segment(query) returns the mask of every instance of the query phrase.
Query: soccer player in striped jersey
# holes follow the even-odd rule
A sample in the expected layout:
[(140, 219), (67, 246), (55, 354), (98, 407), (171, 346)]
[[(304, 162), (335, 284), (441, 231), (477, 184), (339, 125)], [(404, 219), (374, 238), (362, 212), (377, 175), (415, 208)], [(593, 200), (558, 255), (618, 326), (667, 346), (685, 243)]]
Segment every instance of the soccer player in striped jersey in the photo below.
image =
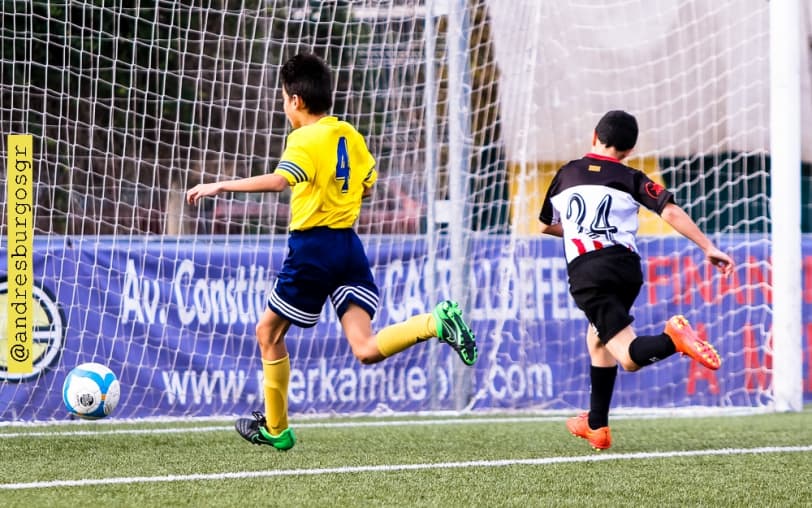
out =
[(307, 328), (316, 325), (324, 304), (329, 296), (355, 357), (364, 364), (376, 363), (418, 343), (436, 337), (453, 348), (466, 365), (474, 365), (478, 355), (474, 334), (463, 319), (459, 305), (453, 301), (440, 302), (430, 313), (421, 314), (374, 332), (371, 323), (379, 302), (379, 290), (373, 278), (365, 250), (353, 227), (361, 208), (363, 198), (370, 195), (377, 178), (375, 161), (362, 136), (352, 125), (327, 114), (332, 106), (331, 71), (324, 61), (312, 54), (297, 54), (281, 67), (282, 96), (285, 114), (292, 128), (282, 156), (273, 173), (234, 180), (198, 185), (187, 191), (187, 201), (192, 205), (204, 197), (226, 192), (280, 192), (292, 187), (288, 254), (269, 294), (267, 307), (256, 328), (264, 375), (265, 415), (256, 411), (253, 418), (241, 418), (236, 421), (237, 432), (249, 442), (286, 450), (294, 446), (296, 438), (288, 423), (288, 393), (290, 362), (284, 336), (291, 325)]
[(657, 213), (678, 232), (695, 243), (704, 253), (706, 258), (726, 276), (733, 271), (733, 260), (712, 243), (683, 209), (676, 204), (671, 193), (639, 171), (621, 163), (634, 149), (638, 135), (636, 118), (624, 111), (609, 111), (600, 119), (593, 133), (592, 152), (561, 167), (551, 182), (539, 215), (542, 233), (563, 237), (571, 296), (590, 322), (586, 337), (591, 362), (590, 373), (590, 410), (568, 420), (566, 426), (573, 435), (586, 439), (597, 450), (609, 448), (611, 444), (608, 414), (619, 363), (627, 371), (634, 371), (679, 352), (714, 370), (720, 368), (721, 360), (714, 347), (699, 338), (686, 319), (679, 315), (669, 318), (661, 335), (637, 336), (632, 327), (633, 318), (629, 313), (643, 283), (641, 262), (635, 242), (638, 226), (637, 216), (640, 204)]

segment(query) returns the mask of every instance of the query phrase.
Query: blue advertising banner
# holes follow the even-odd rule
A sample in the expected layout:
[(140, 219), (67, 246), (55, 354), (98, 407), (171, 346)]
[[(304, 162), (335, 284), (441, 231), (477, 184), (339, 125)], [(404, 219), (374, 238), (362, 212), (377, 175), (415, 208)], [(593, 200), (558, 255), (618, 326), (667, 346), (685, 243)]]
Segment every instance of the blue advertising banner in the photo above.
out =
[[(60, 389), (67, 372), (78, 363), (93, 361), (109, 366), (121, 379), (122, 395), (115, 417), (242, 415), (262, 408), (262, 378), (254, 327), (265, 306), (265, 295), (287, 250), (284, 239), (256, 239), (244, 244), (215, 239), (84, 239), (59, 237), (37, 239), (34, 246), (35, 309), (34, 316), (34, 373), (14, 374), (0, 369), (0, 421), (66, 419)], [(470, 299), (464, 311), (478, 338), (481, 358), (473, 368), (464, 367), (450, 348), (422, 343), (377, 365), (362, 365), (354, 359), (329, 303), (316, 327), (304, 330), (293, 327), (286, 338), (291, 357), (290, 409), (292, 414), (471, 409), (577, 409), (588, 405), (588, 360), (584, 339), (586, 321), (569, 296), (561, 244), (559, 239), (485, 236), (471, 240), (469, 261)], [(676, 356), (635, 373), (620, 373), (613, 407), (755, 406), (769, 402), (771, 335), (769, 245), (766, 236), (728, 237), (719, 246), (733, 255), (738, 264), (735, 274), (726, 279), (715, 273), (692, 243), (677, 237), (641, 238), (644, 286), (633, 310), (638, 334), (658, 334), (670, 315), (682, 313), (717, 347), (725, 363), (715, 373)], [(373, 323), (378, 328), (430, 310), (437, 301), (451, 296), (450, 275), (453, 266), (443, 241), (437, 252), (436, 296), (426, 295), (426, 245), (419, 236), (380, 236), (365, 242), (381, 292), (381, 305)], [(812, 237), (803, 238), (804, 400), (812, 403)], [(7, 271), (5, 251), (0, 250), (0, 279)], [(7, 286), (0, 282), (0, 296), (7, 298)]]

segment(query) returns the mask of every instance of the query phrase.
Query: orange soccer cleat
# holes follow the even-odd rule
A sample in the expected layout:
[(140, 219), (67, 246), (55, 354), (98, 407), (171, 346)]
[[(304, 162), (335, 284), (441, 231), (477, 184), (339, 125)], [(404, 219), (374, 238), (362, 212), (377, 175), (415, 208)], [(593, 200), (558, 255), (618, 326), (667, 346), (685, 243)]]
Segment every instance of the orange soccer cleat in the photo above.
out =
[(684, 316), (680, 315), (676, 315), (669, 319), (665, 326), (664, 333), (668, 335), (672, 340), (675, 346), (677, 352), (690, 357), (709, 369), (716, 370), (721, 366), (721, 359), (717, 351), (707, 342), (700, 338)]
[(569, 432), (573, 435), (580, 438), (586, 439), (595, 451), (607, 449), (611, 446), (611, 437), (610, 428), (606, 426), (593, 430), (589, 427), (588, 418), (588, 411), (577, 416), (569, 418), (566, 422), (566, 426)]

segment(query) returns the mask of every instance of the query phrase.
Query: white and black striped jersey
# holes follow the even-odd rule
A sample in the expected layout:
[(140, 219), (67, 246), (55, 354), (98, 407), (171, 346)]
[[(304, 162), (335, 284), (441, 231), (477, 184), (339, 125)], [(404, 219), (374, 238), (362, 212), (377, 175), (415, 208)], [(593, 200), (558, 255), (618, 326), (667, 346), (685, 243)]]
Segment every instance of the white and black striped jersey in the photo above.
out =
[(659, 215), (667, 204), (674, 201), (673, 195), (661, 185), (653, 181), (642, 172), (623, 164), (617, 159), (590, 153), (580, 159), (571, 161), (559, 169), (550, 185), (539, 215), (539, 220), (547, 225), (562, 224), (566, 258), (568, 263), (582, 254), (614, 245), (622, 245), (637, 253), (636, 236), (638, 228), (638, 211), (641, 204)]

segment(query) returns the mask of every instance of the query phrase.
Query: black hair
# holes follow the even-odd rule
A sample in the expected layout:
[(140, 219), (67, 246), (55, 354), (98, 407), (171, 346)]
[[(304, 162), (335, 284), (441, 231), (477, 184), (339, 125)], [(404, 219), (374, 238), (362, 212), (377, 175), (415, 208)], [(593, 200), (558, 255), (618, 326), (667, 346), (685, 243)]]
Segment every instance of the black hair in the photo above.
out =
[(309, 112), (313, 114), (327, 113), (332, 106), (332, 96), (331, 73), (329, 66), (318, 56), (308, 53), (301, 53), (292, 57), (283, 64), (280, 73), (282, 85), (289, 96), (297, 95), (302, 99)]
[(607, 147), (613, 147), (619, 151), (626, 151), (631, 149), (636, 145), (638, 134), (638, 126), (635, 117), (624, 111), (618, 110), (614, 110), (606, 113), (599, 121), (595, 129), (596, 137)]

